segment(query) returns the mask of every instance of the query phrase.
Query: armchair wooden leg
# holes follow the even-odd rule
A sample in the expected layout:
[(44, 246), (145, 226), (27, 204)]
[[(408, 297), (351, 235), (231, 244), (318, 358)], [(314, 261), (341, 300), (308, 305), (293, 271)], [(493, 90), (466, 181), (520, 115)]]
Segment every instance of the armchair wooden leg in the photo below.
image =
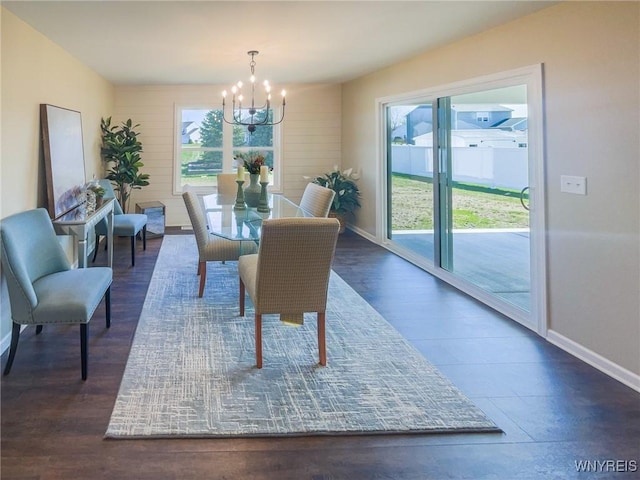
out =
[(38, 335), (42, 332), (43, 328), (43, 325), (37, 325), (36, 328), (36, 335)]
[(199, 264), (200, 284), (199, 282), (199, 292), (198, 296), (203, 298), (203, 294), (206, 281), (206, 262), (202, 261)]
[(327, 361), (326, 352), (326, 347), (325, 320), (325, 312), (318, 312), (317, 315), (318, 345), (319, 349), (319, 361), (320, 365), (325, 366)]
[(147, 228), (146, 224), (143, 228), (142, 233), (143, 246), (143, 250), (146, 250), (146, 238)]
[(19, 337), (20, 333), (21, 325), (14, 322), (12, 328), (12, 334), (11, 338), (10, 349), (8, 358), (7, 363), (4, 370), (4, 375), (8, 375), (11, 369), (15, 356), (18, 344)]
[(88, 349), (88, 323), (82, 323), (80, 326), (81, 353), (81, 364), (82, 380), (86, 380), (87, 378)]
[(240, 316), (244, 316), (245, 306), (245, 286), (241, 278), (239, 278), (239, 300), (240, 312)]
[(111, 308), (110, 289), (110, 285), (109, 287), (105, 293), (105, 300), (106, 322), (106, 328), (110, 328), (111, 324)]
[(255, 314), (255, 339), (256, 361), (256, 367), (261, 370), (262, 367), (262, 314)]

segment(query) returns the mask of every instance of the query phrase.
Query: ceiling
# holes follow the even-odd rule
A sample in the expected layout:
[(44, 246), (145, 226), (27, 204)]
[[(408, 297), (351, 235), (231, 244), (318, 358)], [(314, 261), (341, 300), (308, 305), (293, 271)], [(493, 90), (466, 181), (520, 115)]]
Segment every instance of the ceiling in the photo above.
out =
[(2, 1), (3, 6), (114, 84), (226, 84), (248, 77), (250, 58), (246, 51), (257, 50), (261, 53), (256, 58), (256, 77), (269, 78), (273, 84), (320, 83), (343, 82), (374, 71), (425, 51), (483, 31), (559, 2), (531, 1), (393, 1), (134, 1), (27, 1)]

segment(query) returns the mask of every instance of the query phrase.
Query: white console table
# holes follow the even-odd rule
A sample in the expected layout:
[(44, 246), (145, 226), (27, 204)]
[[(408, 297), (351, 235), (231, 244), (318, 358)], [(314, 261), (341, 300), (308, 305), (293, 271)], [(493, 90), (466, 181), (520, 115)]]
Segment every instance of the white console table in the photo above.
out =
[(57, 234), (70, 235), (74, 236), (74, 252), (78, 259), (78, 268), (86, 268), (88, 252), (89, 236), (93, 231), (93, 228), (101, 219), (106, 218), (107, 226), (108, 266), (111, 267), (113, 260), (113, 222), (114, 198), (105, 199), (102, 205), (92, 212), (87, 212), (84, 203), (71, 211), (52, 221)]

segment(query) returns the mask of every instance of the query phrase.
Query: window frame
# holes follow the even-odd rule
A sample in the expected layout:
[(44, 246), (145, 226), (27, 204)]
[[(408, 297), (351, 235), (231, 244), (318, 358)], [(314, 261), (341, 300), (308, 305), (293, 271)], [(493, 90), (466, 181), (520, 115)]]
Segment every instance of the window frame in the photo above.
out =
[[(273, 168), (269, 190), (275, 193), (281, 192), (281, 170), (281, 124), (273, 125), (273, 145), (269, 147), (233, 147), (233, 125), (222, 121), (222, 147), (202, 147), (194, 148), (194, 151), (222, 151), (222, 173), (236, 173), (236, 166), (233, 156), (233, 151), (247, 151), (252, 150), (273, 152)], [(174, 196), (183, 194), (182, 177), (182, 153), (184, 149), (182, 145), (182, 116), (184, 110), (222, 110), (221, 105), (205, 104), (174, 104), (173, 165), (172, 183)], [(205, 185), (203, 186), (190, 186), (191, 190), (198, 194), (216, 193), (217, 185)], [(273, 108), (274, 117), (280, 116), (280, 108)]]

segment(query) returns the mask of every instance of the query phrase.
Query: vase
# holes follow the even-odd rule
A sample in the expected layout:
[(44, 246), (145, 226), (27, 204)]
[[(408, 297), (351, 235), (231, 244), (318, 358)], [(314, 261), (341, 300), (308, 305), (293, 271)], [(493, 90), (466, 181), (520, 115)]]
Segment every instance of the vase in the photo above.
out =
[(247, 206), (252, 207), (257, 207), (259, 203), (261, 191), (261, 187), (259, 183), (259, 174), (250, 174), (250, 182), (248, 186), (244, 190), (244, 199)]

